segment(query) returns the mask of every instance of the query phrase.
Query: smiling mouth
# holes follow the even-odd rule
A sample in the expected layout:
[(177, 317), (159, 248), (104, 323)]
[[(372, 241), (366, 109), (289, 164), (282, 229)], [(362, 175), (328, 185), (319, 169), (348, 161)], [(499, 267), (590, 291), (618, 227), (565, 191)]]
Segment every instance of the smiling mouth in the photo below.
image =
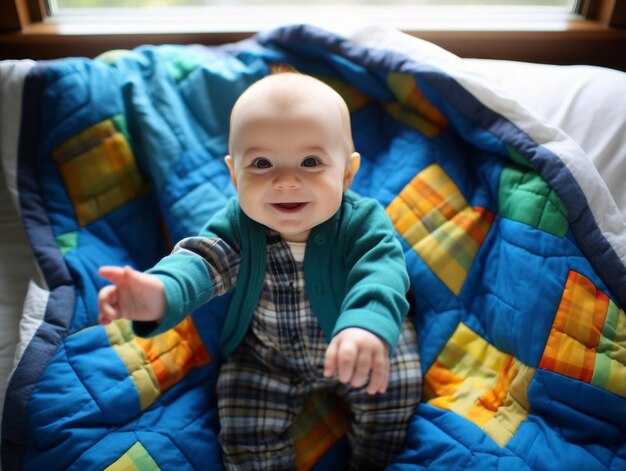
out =
[(294, 202), (292, 203), (273, 203), (272, 206), (281, 211), (291, 212), (295, 212), (303, 208), (307, 203), (305, 202)]

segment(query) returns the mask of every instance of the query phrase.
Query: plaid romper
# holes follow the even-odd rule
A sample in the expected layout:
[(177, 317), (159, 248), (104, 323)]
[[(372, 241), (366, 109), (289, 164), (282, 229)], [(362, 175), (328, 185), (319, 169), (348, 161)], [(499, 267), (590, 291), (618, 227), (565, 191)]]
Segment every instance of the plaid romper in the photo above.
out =
[[(404, 443), (408, 422), (419, 401), (421, 392), (421, 370), (414, 324), (407, 316), (390, 368), (389, 386), (385, 394), (367, 395), (366, 387), (356, 388), (341, 383), (335, 378), (323, 377), (325, 351), (328, 344), (305, 293), (303, 263), (305, 244), (289, 246), (276, 232), (267, 232), (267, 267), (262, 294), (246, 337), (233, 354), (225, 358), (219, 374), (217, 390), (221, 428), (220, 439), (226, 468), (236, 470), (275, 470), (294, 469), (294, 451), (288, 428), (307, 402), (313, 390), (327, 389), (346, 400), (352, 410), (351, 427), (348, 436), (352, 451), (351, 469), (382, 469), (397, 455)], [(196, 249), (209, 263), (216, 295), (225, 293), (235, 284), (241, 258), (238, 252), (219, 239), (196, 239), (194, 243)], [(184, 250), (185, 241), (179, 249)]]

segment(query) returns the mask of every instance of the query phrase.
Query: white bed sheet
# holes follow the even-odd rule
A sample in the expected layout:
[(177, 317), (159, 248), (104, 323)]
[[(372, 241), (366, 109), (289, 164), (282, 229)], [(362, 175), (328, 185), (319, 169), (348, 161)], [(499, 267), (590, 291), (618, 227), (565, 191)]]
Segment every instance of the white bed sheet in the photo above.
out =
[(17, 210), (16, 193), (16, 168), (11, 164), (17, 160), (13, 156), (17, 151), (16, 146), (21, 114), (18, 105), (21, 98), (23, 77), (34, 63), (28, 60), (22, 61), (4, 61), (0, 63), (0, 424), (2, 419), (4, 400), (8, 380), (13, 368), (24, 304), (30, 280), (36, 278), (36, 266), (26, 234)]

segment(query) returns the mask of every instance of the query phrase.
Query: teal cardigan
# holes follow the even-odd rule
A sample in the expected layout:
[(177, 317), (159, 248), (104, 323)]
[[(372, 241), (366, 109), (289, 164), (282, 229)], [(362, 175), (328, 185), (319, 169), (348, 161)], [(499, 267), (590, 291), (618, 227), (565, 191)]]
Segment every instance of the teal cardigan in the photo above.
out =
[[(307, 242), (304, 263), (305, 288), (314, 312), (328, 341), (341, 330), (350, 327), (358, 327), (373, 332), (387, 342), (393, 355), (408, 308), (406, 296), (409, 284), (403, 252), (390, 221), (381, 205), (374, 200), (346, 191), (340, 208), (333, 217), (313, 229)], [(266, 268), (266, 227), (255, 222), (243, 213), (237, 199), (233, 199), (225, 208), (217, 213), (200, 232), (199, 237), (218, 237), (241, 251), (242, 259), (235, 289), (221, 335), (221, 348), (225, 355), (232, 353), (243, 339), (248, 329), (262, 291)], [(174, 327), (190, 312), (213, 297), (211, 275), (204, 258), (182, 252), (168, 255), (148, 272), (160, 278), (164, 284), (167, 307), (165, 315), (160, 323), (134, 323), (135, 332), (143, 336), (151, 336)]]

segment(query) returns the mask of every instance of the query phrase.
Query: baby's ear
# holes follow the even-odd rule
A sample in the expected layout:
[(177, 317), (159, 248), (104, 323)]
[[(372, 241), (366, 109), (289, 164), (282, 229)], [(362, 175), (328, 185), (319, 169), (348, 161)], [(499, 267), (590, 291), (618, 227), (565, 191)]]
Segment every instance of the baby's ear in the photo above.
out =
[(227, 154), (224, 158), (224, 160), (229, 170), (230, 176), (234, 186), (237, 191), (237, 184), (236, 177), (233, 160), (231, 156)]
[(360, 154), (356, 152), (353, 152), (348, 159), (345, 169), (344, 174), (344, 178), (343, 187), (344, 191), (350, 188), (354, 178), (359, 169), (360, 165)]

